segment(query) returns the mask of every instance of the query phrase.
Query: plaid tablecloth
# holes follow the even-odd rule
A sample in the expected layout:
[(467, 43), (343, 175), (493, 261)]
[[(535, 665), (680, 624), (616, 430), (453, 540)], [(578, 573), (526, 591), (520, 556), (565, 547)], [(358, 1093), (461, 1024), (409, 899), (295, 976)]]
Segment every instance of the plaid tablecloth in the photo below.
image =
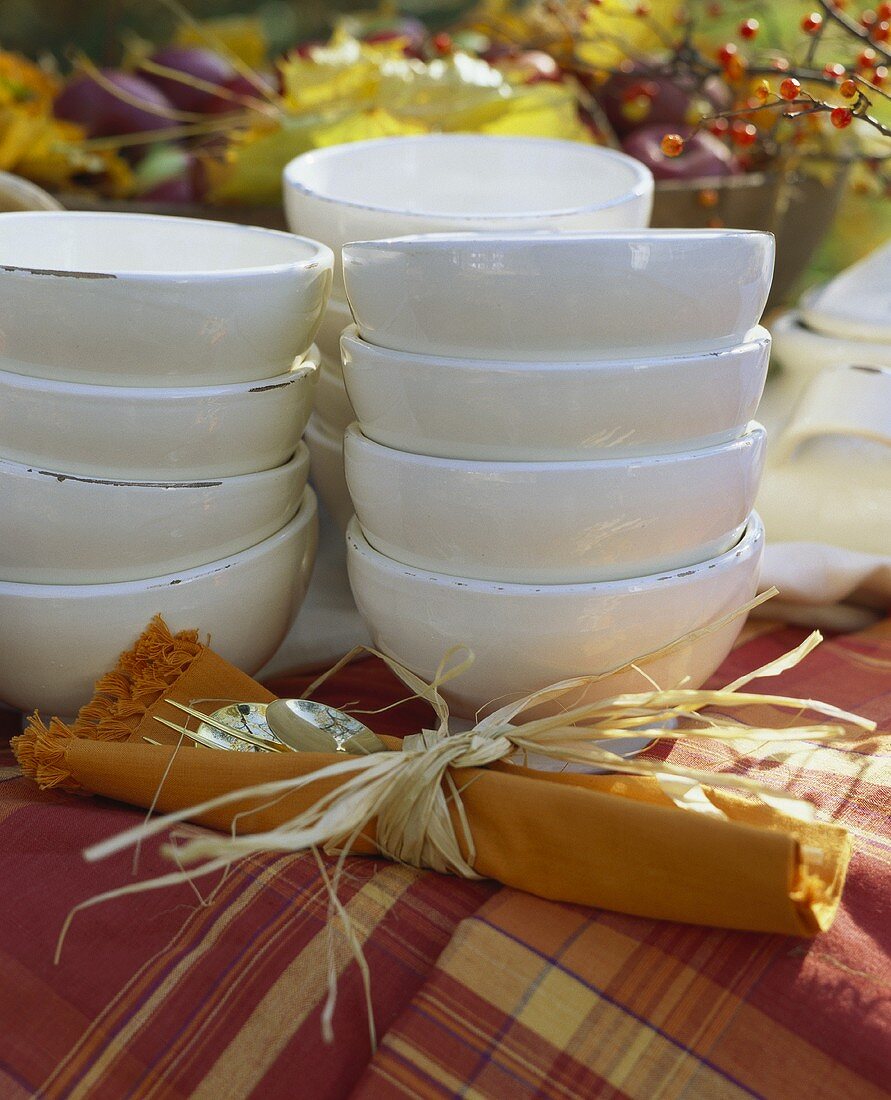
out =
[[(379, 1047), (372, 1053), (359, 969), (341, 934), (335, 936), (333, 962), (340, 979), (332, 1047), (321, 1039), (320, 1016), (328, 985), (327, 899), (319, 869), (312, 857), (254, 857), (232, 868), (207, 905), (188, 887), (111, 902), (76, 917), (57, 967), (52, 956), (66, 912), (89, 896), (131, 880), (130, 856), (86, 866), (79, 855), (84, 846), (140, 820), (140, 813), (118, 804), (35, 791), (6, 755), (0, 767), (0, 1097), (229, 1098), (531, 1097), (734, 1098), (738, 1097), (865, 1098), (885, 1096), (891, 1080), (891, 825), (890, 739), (877, 736), (841, 747), (800, 746), (793, 760), (779, 761), (768, 747), (696, 749), (698, 763), (752, 774), (805, 795), (851, 831), (857, 842), (840, 914), (832, 930), (813, 941), (663, 923), (544, 901), (488, 882), (466, 882), (370, 859), (350, 859), (341, 892), (369, 966)], [(891, 620), (869, 631), (828, 641), (801, 666), (765, 688), (829, 701), (865, 714), (891, 730)], [(795, 629), (756, 626), (731, 656), (716, 681), (726, 681), (794, 646), (804, 635)], [(346, 671), (330, 701), (395, 698), (398, 690), (369, 662)], [(154, 847), (140, 853), (139, 878), (167, 869)], [(388, 716), (388, 729), (410, 726), (418, 713), (406, 706)], [(693, 760), (692, 750), (682, 743), (671, 750), (672, 759)], [(276, 681), (274, 691), (294, 691), (295, 682)]]

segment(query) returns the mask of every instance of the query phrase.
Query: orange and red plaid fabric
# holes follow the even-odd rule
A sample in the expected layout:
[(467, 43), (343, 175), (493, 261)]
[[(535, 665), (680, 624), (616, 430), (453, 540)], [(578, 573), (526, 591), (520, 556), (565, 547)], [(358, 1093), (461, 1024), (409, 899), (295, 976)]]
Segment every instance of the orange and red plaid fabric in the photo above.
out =
[[(832, 930), (812, 941), (670, 924), (552, 903), (487, 882), (468, 882), (369, 859), (350, 859), (340, 892), (368, 961), (379, 1046), (372, 1054), (360, 972), (341, 934), (334, 936), (333, 966), (340, 978), (332, 1047), (323, 1042), (320, 1023), (329, 966), (328, 903), (321, 874), (312, 856), (252, 858), (232, 868), (204, 905), (188, 887), (122, 899), (84, 911), (74, 921), (57, 967), (52, 958), (63, 919), (74, 904), (131, 880), (130, 856), (88, 866), (79, 857), (84, 846), (140, 820), (138, 811), (106, 801), (37, 792), (5, 756), (0, 763), (0, 1097), (203, 1098), (214, 1100), (359, 1097), (630, 1098), (864, 1098), (887, 1096), (891, 1080), (891, 767), (891, 738), (878, 736), (841, 747), (800, 746), (793, 757), (778, 759), (773, 746), (695, 748), (698, 763), (750, 773), (806, 796), (851, 831), (857, 842), (840, 913)], [(826, 642), (803, 665), (764, 685), (766, 690), (822, 699), (861, 712), (891, 729), (891, 620), (872, 630)], [(753, 629), (716, 678), (723, 683), (798, 644), (802, 631), (765, 627)], [(328, 697), (334, 703), (363, 698), (373, 707), (399, 694), (381, 667), (366, 661), (346, 670)], [(422, 719), (414, 704), (389, 712), (385, 730), (405, 730)], [(155, 849), (141, 852), (139, 878), (167, 869)], [(672, 759), (693, 760), (693, 750), (683, 743), (671, 749)], [(277, 681), (272, 690), (294, 693), (296, 681)]]

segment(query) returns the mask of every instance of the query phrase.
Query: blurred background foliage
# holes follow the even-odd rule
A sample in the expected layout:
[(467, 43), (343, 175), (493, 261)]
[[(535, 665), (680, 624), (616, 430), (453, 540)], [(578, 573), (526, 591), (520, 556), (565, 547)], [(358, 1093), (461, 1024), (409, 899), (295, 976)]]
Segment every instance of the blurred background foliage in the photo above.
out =
[[(84, 52), (101, 64), (115, 64), (120, 60), (126, 39), (134, 34), (158, 44), (168, 41), (177, 25), (177, 17), (164, 0), (0, 0), (0, 48), (39, 58), (52, 55), (64, 70), (73, 47)], [(272, 57), (301, 41), (326, 38), (342, 13), (379, 7), (378, 0), (178, 0), (191, 15), (199, 19), (232, 19), (250, 16), (258, 20)], [(886, 195), (867, 195), (856, 188), (850, 188), (833, 227), (816, 256), (804, 281), (805, 285), (842, 268), (891, 234), (891, 202)], [(806, 0), (726, 0), (722, 5), (729, 31), (738, 24), (740, 15), (757, 14), (778, 46), (787, 35), (796, 36), (800, 19), (813, 5)], [(387, 4), (393, 10), (418, 16), (434, 30), (446, 26), (474, 5), (466, 0), (401, 0)], [(710, 29), (720, 37), (724, 17), (712, 22)]]
[[(75, 45), (102, 64), (114, 64), (120, 59), (122, 38), (128, 31), (161, 43), (169, 38), (176, 24), (176, 18), (161, 0), (0, 0), (0, 46), (36, 57), (47, 52), (63, 59), (68, 47)], [(377, 7), (377, 0), (259, 0), (181, 0), (183, 6), (197, 19), (211, 19), (255, 15), (260, 21), (273, 53), (283, 50), (301, 40), (326, 37), (341, 13)], [(435, 29), (448, 23), (471, 5), (457, 0), (444, 3), (439, 0), (407, 0), (394, 6), (404, 13), (417, 15)]]

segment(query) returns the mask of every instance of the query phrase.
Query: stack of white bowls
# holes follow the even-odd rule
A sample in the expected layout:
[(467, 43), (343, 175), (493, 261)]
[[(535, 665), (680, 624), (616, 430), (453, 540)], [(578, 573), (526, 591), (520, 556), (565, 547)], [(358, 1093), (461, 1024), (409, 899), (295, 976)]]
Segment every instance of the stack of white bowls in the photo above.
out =
[[(358, 606), (379, 647), (428, 678), (448, 648), (462, 642), (475, 652), (476, 663), (446, 690), (456, 714), (470, 715), (485, 705), (574, 676), (600, 674), (724, 617), (753, 597), (756, 587), (764, 533), (753, 508), (764, 456), (764, 430), (750, 421), (762, 393), (770, 347), (769, 333), (757, 326), (770, 286), (775, 248), (770, 234), (736, 231), (641, 230), (578, 234), (438, 234), (350, 244), (342, 250), (346, 290), (357, 324), (342, 337), (345, 382), (358, 422), (347, 430), (344, 448), (346, 477), (356, 515), (347, 534), (350, 579)], [(647, 666), (647, 674), (664, 686), (698, 686), (719, 666), (742, 625), (739, 619)], [(648, 686), (641, 673), (591, 685), (583, 699)]]
[(329, 295), (334, 256), (326, 246), (288, 234), (209, 221), (129, 215), (57, 212), (0, 214), (0, 699), (14, 706), (70, 716), (90, 698), (94, 681), (111, 667), (157, 612), (175, 629), (198, 627), (220, 654), (250, 673), (262, 666), (280, 644), (301, 604), (313, 565), (317, 535), (316, 501), (307, 484), (308, 453), (301, 437), (312, 407), (319, 357), (312, 344)]
[(317, 338), (322, 360), (315, 412), (306, 435), (312, 457), (312, 481), (329, 512), (344, 529), (353, 511), (343, 478), (342, 435), (355, 416), (344, 386), (338, 341), (343, 330), (352, 320), (346, 299), (339, 258), (342, 246), (351, 241), (437, 231), (469, 231), (483, 233), (517, 230), (571, 231), (642, 227), (649, 223), (653, 189), (652, 173), (639, 162), (619, 152), (574, 142), (524, 137), (499, 137), (469, 134), (426, 135), (360, 142), (316, 150), (296, 158), (285, 169), (284, 198), (290, 229), (328, 243), (338, 257), (330, 306)]

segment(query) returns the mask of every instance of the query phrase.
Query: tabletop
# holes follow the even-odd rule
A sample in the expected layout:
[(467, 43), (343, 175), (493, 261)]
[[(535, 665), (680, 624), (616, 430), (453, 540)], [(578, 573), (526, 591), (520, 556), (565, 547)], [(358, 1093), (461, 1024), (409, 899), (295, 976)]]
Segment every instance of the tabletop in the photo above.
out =
[[(132, 879), (130, 855), (87, 865), (81, 849), (142, 819), (142, 812), (107, 801), (40, 791), (20, 774), (10, 753), (0, 757), (0, 863), (3, 891), (0, 949), (0, 1096), (177, 1098), (310, 1097), (642, 1097), (881, 1097), (891, 1081), (891, 986), (888, 959), (891, 895), (891, 739), (881, 733), (831, 748), (805, 744), (781, 760), (774, 745), (660, 747), (675, 760), (745, 773), (813, 800), (821, 815), (846, 825), (856, 841), (841, 908), (832, 930), (810, 940), (682, 925), (553, 903), (486, 881), (465, 881), (369, 858), (350, 858), (340, 892), (367, 961), (378, 1046), (372, 1050), (361, 973), (337, 924), (329, 941), (329, 909), (322, 871), (311, 855), (262, 855), (241, 862), (199, 896), (189, 886), (111, 902), (77, 914), (56, 966), (52, 959), (64, 918), (75, 904)], [(880, 731), (891, 731), (891, 619), (864, 631), (828, 640), (801, 665), (766, 685), (766, 690), (828, 701), (876, 720)], [(753, 623), (714, 680), (720, 684), (777, 656), (803, 639), (798, 628)], [(397, 690), (373, 661), (348, 667), (330, 687), (330, 701), (387, 701)], [(321, 1017), (331, 967), (338, 981), (333, 1044), (322, 1037)], [(140, 851), (137, 878), (167, 869), (156, 847)], [(417, 728), (415, 704), (390, 712), (390, 730)], [(300, 681), (279, 676), (267, 686), (293, 695)], [(16, 721), (8, 711), (0, 720), (11, 734)]]

